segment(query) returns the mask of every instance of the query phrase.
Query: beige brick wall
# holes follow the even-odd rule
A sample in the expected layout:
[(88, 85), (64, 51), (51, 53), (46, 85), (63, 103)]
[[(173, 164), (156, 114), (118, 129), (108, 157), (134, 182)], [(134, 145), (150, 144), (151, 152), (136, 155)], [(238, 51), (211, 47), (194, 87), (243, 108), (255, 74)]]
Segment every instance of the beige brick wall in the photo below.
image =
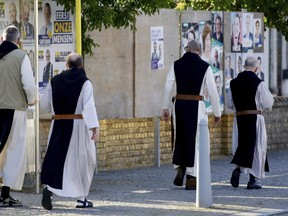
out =
[[(97, 143), (98, 169), (101, 170), (124, 169), (134, 167), (154, 166), (155, 162), (154, 127), (153, 118), (132, 118), (130, 119), (110, 119), (100, 120), (101, 129), (100, 136), (100, 141)], [(268, 140), (268, 149), (274, 150), (277, 149), (288, 149), (288, 101), (276, 99), (272, 112), (265, 112), (264, 114), (266, 121)], [(211, 149), (211, 157), (218, 157), (222, 155), (229, 155), (231, 151), (231, 145), (233, 121), (234, 114), (224, 114), (220, 125), (214, 125), (212, 116), (209, 116), (209, 125)], [(172, 160), (170, 122), (165, 122), (160, 120), (160, 158), (161, 164), (169, 164)], [(41, 157), (44, 158), (49, 128), (50, 126), (50, 120), (40, 120), (40, 133)]]

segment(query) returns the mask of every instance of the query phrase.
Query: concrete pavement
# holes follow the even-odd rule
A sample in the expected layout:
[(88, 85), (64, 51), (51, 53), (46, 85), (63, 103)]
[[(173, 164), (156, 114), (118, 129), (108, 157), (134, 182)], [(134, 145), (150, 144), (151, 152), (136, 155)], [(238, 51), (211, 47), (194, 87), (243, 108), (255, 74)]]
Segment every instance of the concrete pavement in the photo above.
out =
[(0, 208), (0, 215), (22, 216), (41, 215), (60, 215), (71, 216), (82, 215), (121, 216), (185, 216), (198, 215), (204, 216), (208, 215), (219, 216), (225, 215), (242, 216), (249, 216), (288, 215), (288, 150), (284, 151), (278, 151), (268, 152), (268, 158), (270, 166), (270, 171), (265, 179), (262, 180), (263, 189), (257, 190), (247, 190), (246, 187), (249, 177), (248, 175), (242, 175), (240, 179), (240, 186), (236, 189), (230, 185), (229, 180), (234, 166), (230, 164), (231, 156), (227, 156), (211, 160), (211, 172), (213, 203), (212, 208), (196, 208), (196, 191), (187, 191), (182, 187), (177, 187), (173, 185), (173, 180), (176, 174), (171, 165), (164, 165), (159, 168), (155, 167), (139, 168), (127, 170), (109, 171), (100, 171), (95, 177), (92, 184), (90, 194), (88, 198), (94, 202), (94, 208), (86, 209), (78, 209), (74, 208), (75, 203), (74, 199), (53, 196), (53, 211), (44, 210), (41, 205), (41, 194), (26, 193), (20, 192), (21, 193), (12, 192), (12, 197), (22, 201), (25, 206), (17, 208)]

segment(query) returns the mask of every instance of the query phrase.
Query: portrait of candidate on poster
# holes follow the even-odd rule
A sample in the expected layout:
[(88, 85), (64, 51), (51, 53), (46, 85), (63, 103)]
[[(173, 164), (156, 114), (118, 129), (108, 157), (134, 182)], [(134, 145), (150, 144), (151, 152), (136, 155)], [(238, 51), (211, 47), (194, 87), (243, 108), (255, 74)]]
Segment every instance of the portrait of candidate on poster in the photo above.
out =
[(235, 73), (235, 77), (237, 77), (239, 73), (241, 73), (243, 70), (243, 66), (244, 62), (243, 61), (243, 57), (242, 53), (236, 53), (236, 62)]
[(231, 13), (231, 52), (242, 52), (242, 24), (241, 26), (242, 14), (240, 13)]
[[(255, 13), (253, 21), (254, 35), (254, 47), (253, 51), (255, 52), (262, 53), (264, 52), (264, 31), (263, 16), (261, 19), (261, 15)], [(257, 15), (257, 19), (256, 17)]]
[(186, 49), (185, 49), (188, 43), (192, 40), (199, 40), (199, 28), (198, 23), (183, 22), (181, 26), (181, 54), (183, 55), (186, 51)]
[(50, 38), (52, 37), (53, 29), (53, 25), (51, 21), (51, 16), (52, 14), (51, 7), (50, 3), (46, 2), (42, 8), (43, 8), (43, 11), (42, 11), (44, 19), (44, 24), (41, 26), (39, 34), (42, 35), (48, 36)]
[(201, 56), (202, 60), (203, 60), (212, 65), (212, 57), (211, 50), (212, 36), (211, 21), (201, 21), (201, 23), (199, 23), (199, 27), (202, 27), (203, 25), (203, 28), (198, 28), (201, 29), (202, 29), (201, 34), (200, 41), (202, 48), (202, 52)]
[(225, 58), (225, 66), (224, 70), (225, 82), (225, 86), (226, 90), (229, 89), (230, 89), (230, 81), (236, 77), (235, 74), (235, 53), (226, 53)]
[[(28, 0), (22, 0), (21, 3), (21, 36), (23, 40), (30, 40), (34, 39), (34, 20), (33, 15), (35, 13), (30, 9), (33, 9), (33, 4)], [(31, 13), (33, 12), (33, 14)]]
[(253, 14), (251, 13), (243, 13), (243, 23), (242, 21), (243, 27), (242, 45), (242, 52), (244, 53), (251, 52), (253, 51), (254, 41), (254, 37), (252, 25), (253, 23)]

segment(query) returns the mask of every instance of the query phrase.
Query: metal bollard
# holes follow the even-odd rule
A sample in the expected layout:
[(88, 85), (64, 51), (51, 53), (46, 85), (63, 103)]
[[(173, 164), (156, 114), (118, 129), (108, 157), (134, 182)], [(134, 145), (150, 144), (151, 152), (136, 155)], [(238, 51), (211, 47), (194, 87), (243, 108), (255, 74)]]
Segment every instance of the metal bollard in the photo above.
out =
[(203, 207), (205, 208), (212, 207), (212, 193), (211, 180), (210, 159), (210, 150), (209, 139), (208, 122), (204, 119), (202, 119), (199, 124), (199, 133), (200, 131), (199, 140), (199, 151), (197, 165), (197, 172), (196, 203), (196, 207)]
[(154, 163), (156, 167), (160, 167), (160, 121), (159, 116), (158, 118), (157, 116), (153, 118), (154, 132), (154, 138), (155, 154), (155, 163)]

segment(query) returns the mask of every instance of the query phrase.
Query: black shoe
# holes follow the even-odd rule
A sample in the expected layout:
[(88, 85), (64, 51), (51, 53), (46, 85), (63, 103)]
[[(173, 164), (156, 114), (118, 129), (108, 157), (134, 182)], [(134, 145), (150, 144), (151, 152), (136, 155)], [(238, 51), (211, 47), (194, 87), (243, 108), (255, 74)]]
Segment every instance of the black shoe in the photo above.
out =
[(232, 175), (230, 181), (231, 185), (236, 188), (239, 186), (240, 172), (239, 168), (237, 168), (233, 170)]
[(186, 177), (186, 183), (185, 190), (196, 190), (196, 186), (197, 182), (196, 181), (196, 177), (195, 177), (188, 175)]
[(42, 206), (47, 210), (52, 210), (52, 192), (50, 192), (47, 188), (46, 186), (43, 190), (42, 195)]
[(181, 167), (178, 167), (177, 170), (177, 174), (174, 180), (174, 185), (178, 186), (182, 186), (183, 185), (183, 181), (186, 170), (186, 166), (185, 168)]
[(19, 207), (24, 205), (18, 200), (13, 199), (10, 195), (9, 197), (4, 199), (1, 196), (0, 203), (0, 207)]
[(87, 200), (88, 199), (83, 200), (85, 201), (77, 200), (77, 203), (75, 207), (78, 208), (92, 208), (93, 207), (93, 203), (92, 202)]
[(262, 189), (262, 187), (259, 181), (255, 180), (257, 181), (250, 183), (252, 182), (248, 182), (247, 187), (247, 189)]

